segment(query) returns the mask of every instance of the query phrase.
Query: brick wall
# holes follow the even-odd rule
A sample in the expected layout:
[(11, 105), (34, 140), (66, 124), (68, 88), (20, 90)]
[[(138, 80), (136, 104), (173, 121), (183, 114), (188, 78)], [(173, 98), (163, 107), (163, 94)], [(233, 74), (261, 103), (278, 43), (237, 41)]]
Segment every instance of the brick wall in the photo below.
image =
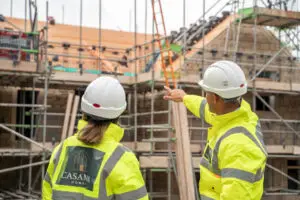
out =
[[(235, 52), (241, 53), (241, 56), (237, 56), (236, 62), (241, 66), (248, 77), (253, 74), (254, 54), (254, 26), (243, 24), (241, 25), (238, 46), (236, 44), (236, 36), (238, 32), (238, 26), (231, 24), (229, 31), (225, 30), (212, 41), (205, 46), (205, 51), (204, 56), (205, 60), (204, 65), (207, 66), (218, 60), (232, 60)], [(271, 71), (278, 74), (278, 81), (285, 83), (295, 82), (300, 83), (300, 70), (295, 66), (299, 66), (299, 62), (294, 61), (290, 49), (287, 48), (280, 53), (270, 64), (264, 71)], [(257, 26), (256, 31), (256, 69), (257, 70), (269, 61), (271, 57), (277, 53), (280, 49), (280, 42), (272, 32), (260, 26)], [(194, 54), (193, 59), (201, 59), (198, 61), (193, 61), (188, 63), (188, 69), (195, 74), (195, 69), (198, 73), (199, 66), (201, 69), (201, 62), (203, 55)], [(214, 56), (211, 52), (212, 49), (217, 50)], [(227, 57), (223, 56), (225, 52), (229, 55)], [(283, 69), (279, 69), (278, 67), (284, 67)], [(227, 48), (226, 45), (226, 39), (227, 41)]]

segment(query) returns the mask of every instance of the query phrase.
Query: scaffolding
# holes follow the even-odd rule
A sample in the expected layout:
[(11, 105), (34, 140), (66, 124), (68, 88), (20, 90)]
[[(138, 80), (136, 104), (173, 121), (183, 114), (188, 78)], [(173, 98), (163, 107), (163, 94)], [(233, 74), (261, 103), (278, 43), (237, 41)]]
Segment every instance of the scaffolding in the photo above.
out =
[[(97, 70), (93, 71), (97, 76), (104, 74), (113, 75), (121, 81), (126, 78), (131, 80), (124, 83), (127, 92), (128, 108), (125, 114), (121, 118), (121, 123), (125, 128), (127, 134), (124, 143), (135, 151), (141, 162), (141, 169), (147, 184), (150, 199), (162, 198), (170, 200), (177, 196), (177, 182), (174, 128), (170, 103), (165, 103), (161, 109), (157, 109), (163, 94), (163, 86), (165, 81), (162, 76), (160, 63), (173, 64), (174, 73), (164, 73), (167, 79), (173, 80), (177, 73), (177, 87), (194, 91), (197, 87), (194, 81), (201, 78), (206, 66), (220, 59), (230, 59), (238, 62), (244, 70), (251, 71), (249, 81), (253, 110), (257, 111), (257, 101), (261, 102), (278, 118), (261, 118), (262, 131), (265, 135), (280, 134), (280, 140), (276, 143), (272, 143), (268, 148), (270, 155), (269, 159), (289, 158), (300, 161), (296, 138), (300, 136), (299, 128), (300, 122), (299, 118), (293, 119), (284, 119), (262, 95), (266, 93), (274, 94), (299, 95), (300, 89), (294, 86), (292, 74), (300, 70), (298, 61), (299, 49), (298, 27), (290, 29), (290, 25), (299, 25), (297, 20), (288, 25), (268, 29), (278, 34), (279, 42), (284, 43), (277, 52), (271, 55), (262, 53), (258, 54), (258, 32), (263, 20), (271, 24), (273, 18), (261, 19), (257, 7), (266, 7), (270, 9), (297, 11), (294, 8), (298, 1), (268, 1), (268, 5), (263, 1), (254, 0), (251, 5), (252, 11), (244, 14), (246, 1), (222, 1), (225, 5), (213, 16), (207, 17), (221, 1), (217, 1), (207, 9), (203, 0), (203, 16), (189, 28), (186, 28), (186, 2), (183, 0), (183, 27), (180, 32), (160, 37), (155, 32), (155, 20), (152, 21), (152, 40), (147, 40), (147, 25), (145, 25), (145, 43), (137, 43), (137, 1), (134, 0), (134, 44), (131, 48), (102, 47), (102, 6), (99, 0), (99, 21), (98, 44), (91, 47), (100, 54), (107, 50), (128, 56), (127, 60), (114, 57), (97, 57), (85, 54), (83, 50), (91, 46), (84, 43), (82, 36), (82, 0), (80, 0), (80, 35), (79, 44), (73, 43), (66, 44), (79, 49), (75, 54), (67, 52), (60, 54), (50, 51), (55, 47), (69, 48), (63, 42), (49, 41), (48, 36), (49, 27), (48, 20), (48, 0), (46, 7), (47, 13), (45, 26), (39, 33), (39, 52), (33, 51), (29, 52), (31, 56), (29, 61), (20, 61), (21, 45), (15, 48), (19, 54), (17, 63), (27, 62), (36, 64), (36, 71), (32, 73), (15, 71), (0, 71), (4, 75), (14, 77), (24, 77), (32, 83), (25, 86), (31, 90), (32, 103), (0, 103), (0, 107), (21, 109), (23, 114), (20, 124), (6, 123), (0, 123), (0, 129), (22, 138), (20, 149), (0, 149), (0, 156), (5, 157), (20, 156), (20, 165), (0, 169), (0, 174), (15, 171), (19, 171), (18, 187), (13, 190), (0, 190), (0, 198), (37, 199), (40, 195), (37, 185), (42, 179), (52, 149), (58, 141), (46, 141), (48, 129), (62, 130), (63, 126), (48, 124), (46, 119), (52, 116), (62, 117), (66, 114), (62, 112), (48, 112), (48, 91), (54, 85), (66, 85), (75, 90), (80, 83), (74, 86), (72, 81), (55, 82), (51, 79), (55, 76), (53, 63), (57, 62), (56, 56), (78, 60), (78, 68), (74, 73), (83, 76), (92, 72), (83, 68), (83, 62), (91, 60), (96, 61)], [(199, 159), (206, 142), (205, 135), (207, 128), (203, 121), (189, 114), (188, 118), (194, 169), (195, 179), (199, 178)], [(280, 71), (289, 70), (289, 79), (287, 84), (290, 88), (277, 90), (273, 88), (263, 89), (257, 79), (267, 69)], [(226, 29), (225, 46), (222, 50), (214, 48), (207, 47), (206, 36), (224, 20), (231, 20)], [(263, 196), (275, 196), (299, 195), (299, 179), (292, 177), (286, 172), (267, 163), (269, 169), (285, 177), (298, 185), (298, 189), (292, 190), (285, 188), (266, 188)], [(240, 53), (240, 36), (244, 23), (253, 24), (253, 51)], [(128, 73), (119, 72), (117, 68), (112, 72), (106, 72), (103, 60), (115, 63), (125, 63), (133, 68), (134, 72)], [(38, 105), (35, 100), (36, 90), (43, 88), (43, 103)], [(180, 44), (180, 52), (171, 57), (170, 52), (173, 43)], [(34, 139), (38, 128), (42, 128), (42, 140), (38, 142)], [(159, 44), (164, 41), (167, 36), (171, 43), (165, 48), (159, 48)], [(284, 60), (289, 64), (285, 65), (273, 64), (276, 59)], [(145, 17), (146, 19), (150, 1), (145, 0)], [(38, 148), (26, 148), (23, 139)], [(31, 117), (30, 125), (25, 123), (25, 113)], [(140, 69), (142, 65), (145, 69), (148, 63), (152, 64), (147, 72)], [(157, 190), (157, 184), (162, 184), (165, 191)], [(72, 121), (81, 117), (81, 114), (76, 112)], [(293, 47), (293, 54), (286, 53), (288, 48)], [(268, 128), (271, 123), (276, 124), (277, 129)], [(167, 60), (162, 56), (157, 59), (158, 54), (164, 55), (168, 53)], [(229, 48), (231, 34), (233, 42), (233, 48)], [(191, 78), (190, 72), (201, 72)], [(30, 129), (30, 136), (25, 136), (26, 129)], [(152, 51), (141, 53), (146, 47)], [(293, 143), (287, 142), (291, 134)], [(247, 57), (247, 61), (242, 61), (241, 56)], [(38, 169), (34, 177), (32, 169)], [(35, 6), (33, 2), (29, 1), (30, 7)], [(28, 180), (23, 178), (28, 173)], [(15, 87), (21, 87), (19, 82)], [(177, 63), (180, 67), (176, 70)], [(86, 86), (88, 81), (83, 81)], [(29, 112), (24, 108), (30, 108)], [(38, 166), (42, 168), (33, 168)], [(217, 16), (222, 13), (221, 17)]]

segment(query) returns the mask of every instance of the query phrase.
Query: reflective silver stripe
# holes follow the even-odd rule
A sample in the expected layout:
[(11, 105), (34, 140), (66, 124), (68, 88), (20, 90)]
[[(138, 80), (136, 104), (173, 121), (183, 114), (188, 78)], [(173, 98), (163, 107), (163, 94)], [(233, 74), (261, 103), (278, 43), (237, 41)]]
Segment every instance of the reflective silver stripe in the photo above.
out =
[(44, 178), (45, 181), (49, 183), (52, 188), (52, 182), (48, 172), (46, 172), (46, 174)]
[(263, 135), (261, 131), (261, 125), (259, 120), (257, 121), (256, 130), (256, 135), (260, 143), (263, 148), (264, 151), (263, 151), (265, 155), (268, 155), (267, 150), (265, 144), (263, 140)]
[(218, 160), (218, 154), (221, 142), (227, 137), (234, 134), (241, 134), (241, 133), (245, 135), (250, 139), (260, 148), (263, 153), (264, 151), (263, 149), (257, 140), (254, 137), (246, 128), (242, 127), (235, 127), (229, 130), (223, 135), (222, 135), (216, 143), (214, 149), (213, 157), (212, 161), (213, 169), (219, 169)]
[(208, 100), (204, 99), (201, 101), (199, 113), (201, 119), (205, 120), (205, 107), (207, 103), (207, 101)]
[(261, 150), (265, 155), (267, 155), (264, 150), (259, 143), (255, 138), (246, 128), (242, 127), (235, 127), (229, 130), (223, 135), (222, 135), (216, 143), (213, 151), (214, 151), (212, 159), (212, 168), (213, 173), (220, 175), (221, 175), (221, 170), (219, 169), (218, 156), (220, 145), (223, 140), (227, 137), (234, 134), (243, 134), (253, 141)]
[(235, 178), (246, 181), (250, 183), (253, 183), (259, 181), (263, 176), (263, 172), (260, 170), (258, 170), (256, 174), (251, 173), (243, 170), (232, 168), (225, 168), (221, 170), (221, 177), (224, 178)]
[(59, 149), (56, 153), (53, 160), (54, 166), (53, 175), (56, 170), (56, 166), (57, 167), (60, 156), (62, 151), (63, 143), (63, 141), (60, 145)]
[[(94, 198), (88, 197), (83, 194), (79, 193), (71, 192), (62, 191), (54, 190), (52, 192), (52, 200), (99, 200), (98, 198)], [(106, 200), (105, 198), (104, 200)]]
[(106, 190), (106, 180), (109, 175), (117, 163), (125, 152), (130, 150), (126, 148), (123, 146), (119, 145), (112, 154), (107, 161), (104, 166), (102, 171), (100, 183), (99, 194), (99, 199), (108, 199), (107, 191)]
[(212, 198), (208, 197), (204, 195), (200, 195), (200, 200), (215, 200)]
[(207, 161), (203, 156), (200, 161), (200, 165), (209, 170), (212, 171), (212, 168), (209, 162), (210, 161)]
[(145, 187), (145, 186), (142, 187), (136, 190), (128, 192), (121, 194), (115, 194), (113, 199), (116, 200), (128, 200), (139, 199), (146, 196), (147, 195), (147, 191)]

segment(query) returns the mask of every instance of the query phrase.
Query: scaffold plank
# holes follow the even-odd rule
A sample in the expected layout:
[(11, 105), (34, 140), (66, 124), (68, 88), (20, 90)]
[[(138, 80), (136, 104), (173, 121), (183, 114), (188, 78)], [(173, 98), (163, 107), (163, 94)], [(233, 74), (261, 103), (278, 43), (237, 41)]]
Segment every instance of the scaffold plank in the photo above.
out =
[(73, 105), (71, 118), (70, 123), (70, 124), (67, 137), (72, 136), (74, 132), (74, 129), (76, 117), (78, 109), (78, 105), (79, 103), (80, 97), (76, 95), (74, 101)]
[(252, 7), (250, 8), (245, 8), (238, 11), (241, 16), (242, 17), (238, 19), (241, 19), (243, 23), (251, 24), (255, 24), (255, 18), (257, 18), (257, 24), (260, 25), (269, 26), (273, 26), (283, 28), (287, 28), (293, 26), (300, 25), (300, 12), (291, 11), (287, 11), (276, 9), (271, 9), (259, 7)]
[[(168, 156), (140, 156), (139, 159), (141, 168), (161, 168), (165, 169), (168, 168), (169, 158)], [(199, 169), (200, 163), (200, 159), (202, 158), (196, 156), (192, 158), (193, 162), (193, 168), (195, 169)]]
[(192, 155), (190, 149), (190, 144), (188, 124), (188, 120), (186, 107), (182, 103), (178, 103), (172, 102), (173, 120), (175, 128), (176, 136), (177, 139), (175, 144), (176, 150), (176, 157), (178, 178), (179, 184), (181, 187), (179, 188), (180, 192), (181, 199), (185, 199), (194, 200), (195, 198), (195, 190), (193, 176), (193, 172)]
[(71, 106), (73, 101), (74, 95), (75, 94), (71, 92), (69, 93), (68, 94), (67, 104), (66, 107), (65, 114), (63, 127), (61, 135), (61, 140), (59, 141), (63, 141), (66, 138), (68, 130), (70, 117), (71, 111)]

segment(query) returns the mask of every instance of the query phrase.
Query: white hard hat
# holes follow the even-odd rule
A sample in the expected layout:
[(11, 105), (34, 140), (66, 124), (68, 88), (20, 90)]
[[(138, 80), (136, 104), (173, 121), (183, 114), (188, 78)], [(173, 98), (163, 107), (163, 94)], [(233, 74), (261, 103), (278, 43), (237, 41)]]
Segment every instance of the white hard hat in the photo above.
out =
[(247, 92), (247, 83), (244, 72), (241, 69), (237, 64), (231, 61), (222, 60), (214, 63), (208, 67), (204, 74), (203, 80), (201, 80), (198, 84), (206, 91), (214, 93), (225, 99), (230, 99), (241, 96)]
[(90, 83), (86, 89), (84, 94), (81, 99), (81, 110), (88, 115), (98, 118), (102, 119), (114, 119), (118, 117), (123, 113), (127, 106), (124, 88), (122, 86), (119, 81), (111, 77), (100, 77)]

